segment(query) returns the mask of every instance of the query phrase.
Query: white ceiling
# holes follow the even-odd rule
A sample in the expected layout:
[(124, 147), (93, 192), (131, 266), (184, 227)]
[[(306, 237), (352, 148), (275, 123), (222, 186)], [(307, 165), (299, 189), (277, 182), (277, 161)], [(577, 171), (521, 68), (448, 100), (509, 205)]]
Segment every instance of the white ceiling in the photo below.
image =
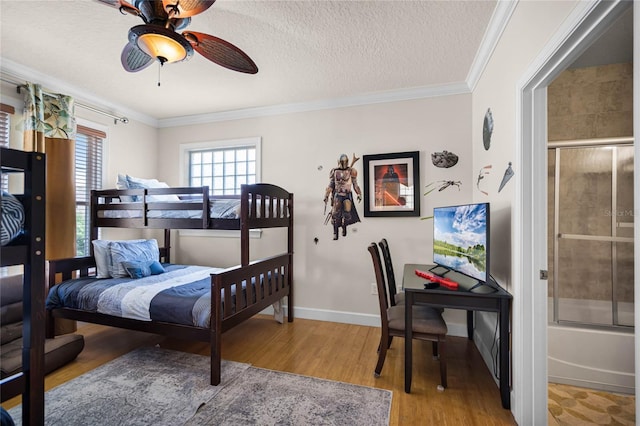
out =
[(318, 103), (357, 97), (383, 96), (457, 84), (465, 88), (476, 57), (498, 2), (494, 1), (328, 1), (218, 0), (210, 9), (194, 17), (188, 29), (211, 34), (231, 42), (247, 53), (257, 64), (259, 71), (255, 76), (234, 72), (208, 61), (197, 53), (187, 62), (165, 65), (160, 71), (161, 86), (157, 87), (159, 66), (155, 64), (139, 73), (128, 73), (121, 67), (120, 54), (126, 43), (129, 28), (142, 22), (138, 17), (126, 15), (95, 0), (0, 0), (0, 57), (3, 76), (39, 78), (44, 87), (74, 95), (86, 103), (106, 105), (114, 112), (134, 112), (155, 120), (302, 103)]

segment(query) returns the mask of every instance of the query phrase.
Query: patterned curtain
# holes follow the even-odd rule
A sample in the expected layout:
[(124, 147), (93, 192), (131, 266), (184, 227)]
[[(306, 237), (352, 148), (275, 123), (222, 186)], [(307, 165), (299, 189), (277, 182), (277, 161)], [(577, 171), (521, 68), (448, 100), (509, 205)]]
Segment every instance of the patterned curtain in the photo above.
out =
[[(75, 144), (76, 124), (73, 98), (65, 95), (45, 93), (39, 84), (26, 83), (24, 99), (25, 103), (24, 120), (24, 150), (45, 153), (47, 162), (46, 177), (45, 224), (45, 259), (75, 258), (76, 248), (76, 211), (75, 188)], [(56, 335), (76, 331), (75, 321), (56, 321), (55, 328)]]
[(24, 128), (25, 132), (24, 149), (28, 151), (46, 152), (46, 143), (45, 138), (71, 140), (75, 140), (76, 126), (74, 104), (74, 99), (66, 95), (45, 93), (40, 85), (27, 82), (25, 86), (25, 95)]

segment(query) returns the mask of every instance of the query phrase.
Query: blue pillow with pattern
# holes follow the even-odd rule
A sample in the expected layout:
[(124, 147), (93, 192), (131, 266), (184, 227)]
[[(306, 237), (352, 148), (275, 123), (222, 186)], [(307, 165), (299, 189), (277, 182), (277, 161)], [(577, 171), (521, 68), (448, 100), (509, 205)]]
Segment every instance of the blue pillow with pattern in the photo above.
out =
[(123, 262), (123, 266), (126, 271), (130, 277), (135, 279), (140, 278), (146, 277), (152, 275), (156, 275), (161, 274), (165, 272), (164, 268), (160, 262), (154, 260), (152, 261), (127, 261)]

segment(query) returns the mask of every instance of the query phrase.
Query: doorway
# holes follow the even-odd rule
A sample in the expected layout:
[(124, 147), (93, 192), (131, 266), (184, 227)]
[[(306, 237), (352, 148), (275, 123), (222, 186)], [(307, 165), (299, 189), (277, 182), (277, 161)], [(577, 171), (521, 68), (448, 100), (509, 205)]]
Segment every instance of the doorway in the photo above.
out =
[[(517, 403), (522, 411), (518, 417), (534, 424), (543, 424), (547, 422), (547, 352), (547, 307), (548, 299), (547, 276), (547, 233), (539, 231), (548, 229), (547, 219), (547, 89), (550, 83), (575, 60), (626, 11), (633, 6), (632, 2), (619, 1), (613, 2), (602, 1), (595, 3), (579, 3), (566, 25), (553, 39), (524, 75), (519, 86), (517, 116), (521, 118), (518, 127), (518, 163), (522, 171), (515, 207), (514, 236), (514, 259), (516, 283), (514, 290), (517, 294), (520, 314), (517, 332), (521, 340), (518, 344), (519, 351), (516, 355), (516, 361), (521, 368), (514, 369), (514, 382), (527, 385), (521, 389)], [(637, 106), (639, 90), (634, 87), (634, 98)], [(634, 165), (635, 176), (638, 176), (638, 165)], [(639, 11), (634, 11), (636, 18), (640, 17)], [(633, 53), (638, 51), (637, 42)], [(637, 264), (638, 253), (634, 255)], [(638, 129), (638, 122), (633, 126)]]

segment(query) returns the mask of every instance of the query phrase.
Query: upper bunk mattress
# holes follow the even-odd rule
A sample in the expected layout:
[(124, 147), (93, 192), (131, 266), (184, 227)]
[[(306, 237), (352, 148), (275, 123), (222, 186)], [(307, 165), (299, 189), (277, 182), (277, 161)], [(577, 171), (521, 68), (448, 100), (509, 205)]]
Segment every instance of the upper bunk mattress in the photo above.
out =
[[(209, 217), (213, 219), (240, 219), (240, 199), (210, 199)], [(147, 218), (180, 219), (198, 219), (202, 217), (202, 210), (175, 210), (167, 209), (165, 210), (149, 210), (147, 213)], [(135, 209), (111, 210), (99, 210), (97, 215), (101, 218), (115, 218), (119, 219), (126, 218), (139, 218), (143, 217), (143, 208), (137, 208)], [(185, 200), (180, 203), (189, 204), (198, 204), (188, 200)], [(127, 203), (140, 206), (142, 203)]]

